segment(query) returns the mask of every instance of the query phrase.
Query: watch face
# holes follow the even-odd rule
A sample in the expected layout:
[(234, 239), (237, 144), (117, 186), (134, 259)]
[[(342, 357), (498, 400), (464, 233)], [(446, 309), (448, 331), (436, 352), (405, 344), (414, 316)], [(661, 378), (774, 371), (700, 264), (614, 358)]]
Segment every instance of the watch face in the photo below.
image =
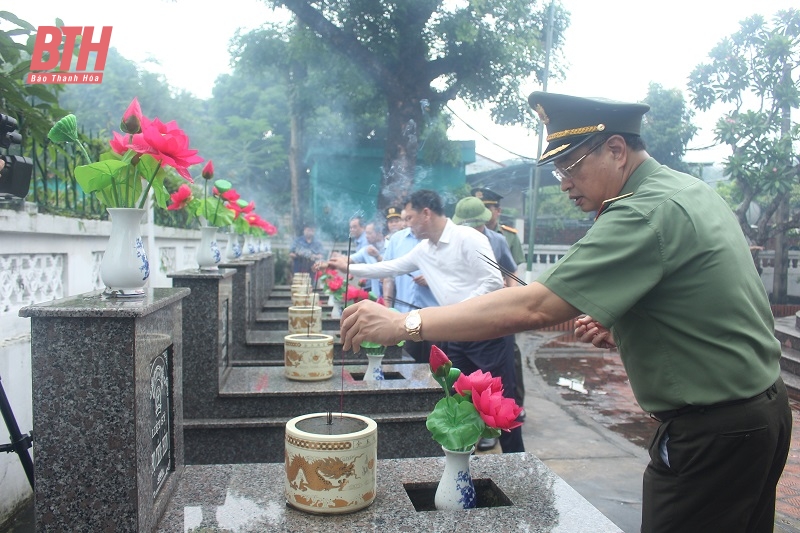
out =
[(421, 320), (418, 314), (414, 313), (407, 316), (405, 322), (405, 327), (411, 330), (418, 328), (420, 324)]

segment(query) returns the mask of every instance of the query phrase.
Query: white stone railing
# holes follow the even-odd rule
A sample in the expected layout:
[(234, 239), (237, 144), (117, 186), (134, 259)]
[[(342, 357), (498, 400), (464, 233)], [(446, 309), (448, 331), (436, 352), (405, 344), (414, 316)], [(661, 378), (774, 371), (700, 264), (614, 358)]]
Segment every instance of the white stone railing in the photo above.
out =
[[(787, 295), (795, 297), (800, 296), (800, 251), (794, 250), (789, 250), (788, 256)], [(761, 278), (768, 293), (772, 293), (774, 278), (774, 268), (775, 254), (774, 250), (764, 250), (759, 253), (758, 262), (762, 269)]]
[[(110, 232), (111, 225), (109, 221), (86, 220), (22, 211), (0, 210), (0, 328), (3, 338), (15, 336), (27, 329), (27, 321), (18, 319), (17, 312), (23, 306), (91, 291), (103, 287), (99, 274), (100, 265)], [(150, 287), (170, 287), (172, 283), (167, 273), (193, 267), (196, 245), (199, 241), (199, 231), (153, 226), (153, 239), (149, 234), (150, 225), (142, 224), (143, 240), (151, 263), (151, 277), (148, 283)], [(221, 233), (217, 238), (222, 248), (227, 242), (227, 236)], [(156, 252), (152, 253), (150, 247), (155, 247)]]
[[(570, 247), (567, 245), (535, 245), (531, 279), (534, 279), (562, 257)], [(788, 266), (787, 295), (794, 297), (800, 297), (800, 251), (789, 250)], [(774, 264), (775, 252), (771, 250), (765, 250), (759, 253), (758, 261), (762, 269), (761, 276), (762, 281), (768, 294), (772, 294), (774, 275)], [(525, 272), (526, 266), (522, 265), (518, 272)], [(522, 247), (527, 251), (527, 244)]]

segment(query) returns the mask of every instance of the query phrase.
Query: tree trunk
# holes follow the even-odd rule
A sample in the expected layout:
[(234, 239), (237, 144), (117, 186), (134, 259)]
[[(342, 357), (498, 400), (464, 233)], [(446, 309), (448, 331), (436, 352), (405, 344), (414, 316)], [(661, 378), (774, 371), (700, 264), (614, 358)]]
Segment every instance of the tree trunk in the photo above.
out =
[(303, 218), (303, 209), (301, 208), (300, 189), (300, 173), (301, 165), (299, 160), (300, 148), (300, 124), (301, 120), (293, 110), (290, 119), (290, 137), (289, 156), (288, 160), (290, 175), (291, 193), (292, 235), (296, 235), (302, 230)]
[(290, 143), (288, 157), (291, 193), (292, 235), (299, 235), (302, 231), (304, 222), (314, 222), (304, 219), (308, 216), (307, 195), (309, 188), (307, 173), (303, 172), (302, 151), (304, 123), (304, 111), (299, 101), (300, 86), (305, 80), (307, 74), (304, 66), (294, 62), (290, 67), (289, 87), (290, 133)]
[(389, 112), (386, 144), (380, 191), (377, 205), (379, 212), (392, 205), (398, 205), (406, 200), (409, 195), (415, 188), (416, 163), (418, 147), (418, 133), (417, 129), (422, 117), (419, 100), (404, 101), (399, 98), (389, 100)]
[[(788, 247), (786, 241), (786, 230), (776, 232), (775, 245), (775, 256), (773, 290), (773, 304), (788, 304)], [(789, 195), (785, 194), (776, 213), (776, 226), (780, 228), (784, 227), (790, 215)], [(787, 101), (782, 107), (781, 135), (783, 139), (791, 133), (791, 107)], [(791, 69), (789, 65), (785, 65), (783, 71), (784, 77), (788, 77), (791, 84)]]

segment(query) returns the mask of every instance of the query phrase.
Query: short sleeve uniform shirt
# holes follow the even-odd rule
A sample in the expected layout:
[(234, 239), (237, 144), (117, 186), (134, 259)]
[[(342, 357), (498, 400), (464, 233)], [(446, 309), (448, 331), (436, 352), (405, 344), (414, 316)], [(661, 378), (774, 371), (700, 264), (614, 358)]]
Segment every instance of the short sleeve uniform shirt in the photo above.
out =
[(764, 287), (756, 271), (745, 238), (731, 209), (705, 182), (670, 169), (650, 158), (639, 166), (630, 177), (620, 194), (633, 194), (612, 203), (604, 210), (586, 236), (574, 245), (561, 260), (537, 280), (572, 305), (612, 330), (635, 395), (643, 410), (655, 412), (691, 405), (704, 405), (755, 396), (772, 385), (779, 375), (780, 345), (773, 333), (774, 321)]

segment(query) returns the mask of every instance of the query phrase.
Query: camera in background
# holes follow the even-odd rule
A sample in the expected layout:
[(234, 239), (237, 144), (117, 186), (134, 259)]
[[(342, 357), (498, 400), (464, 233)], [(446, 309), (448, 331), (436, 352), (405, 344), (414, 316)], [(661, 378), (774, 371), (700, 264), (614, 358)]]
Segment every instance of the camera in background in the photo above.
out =
[[(25, 198), (29, 191), (33, 167), (32, 159), (19, 155), (7, 155), (0, 155), (0, 160), (4, 161), (4, 166), (0, 173), (0, 197), (8, 197)], [(11, 145), (20, 145), (22, 140), (16, 119), (4, 114), (0, 114), (0, 148), (8, 150)]]

